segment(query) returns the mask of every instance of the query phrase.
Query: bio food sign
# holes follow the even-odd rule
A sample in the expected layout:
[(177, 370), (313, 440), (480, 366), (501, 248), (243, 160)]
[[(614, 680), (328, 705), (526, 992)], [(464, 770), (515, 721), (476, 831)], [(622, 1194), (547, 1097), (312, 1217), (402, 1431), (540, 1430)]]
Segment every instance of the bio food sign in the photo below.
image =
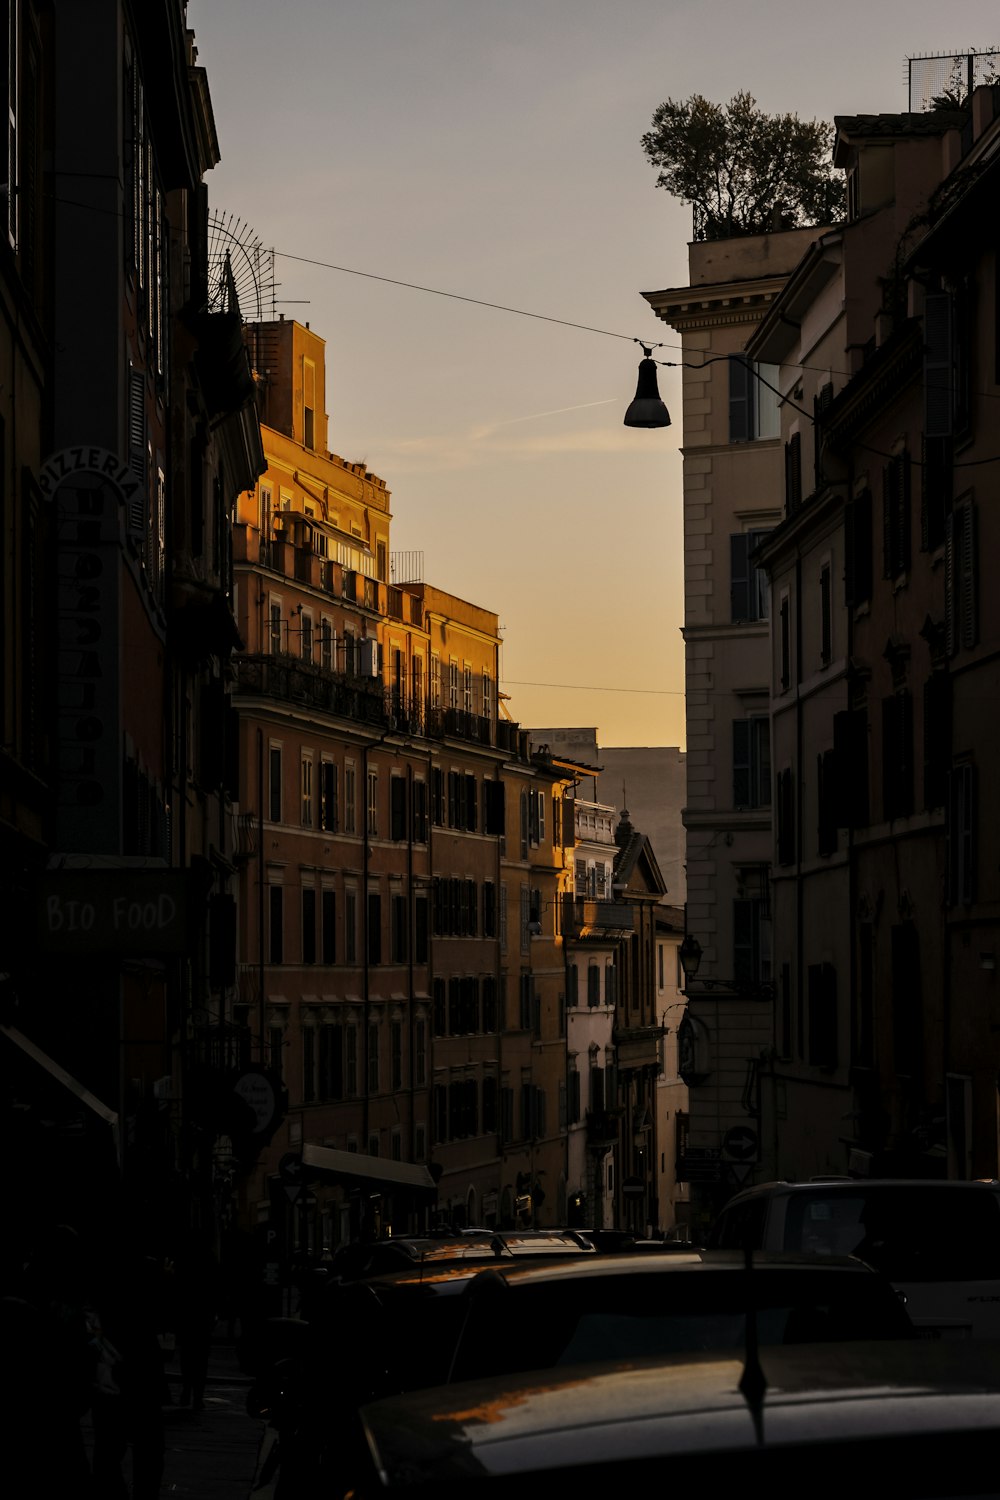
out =
[(187, 892), (181, 871), (116, 869), (54, 872), (42, 878), (37, 894), (36, 919), (43, 952), (76, 955), (105, 952), (117, 955), (158, 955), (180, 953), (187, 949)]

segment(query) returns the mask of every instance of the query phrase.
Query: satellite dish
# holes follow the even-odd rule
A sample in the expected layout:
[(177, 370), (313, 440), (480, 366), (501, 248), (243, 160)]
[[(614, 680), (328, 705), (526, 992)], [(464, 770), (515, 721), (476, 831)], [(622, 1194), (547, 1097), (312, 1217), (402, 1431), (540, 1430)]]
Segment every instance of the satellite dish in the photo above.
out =
[(227, 260), (244, 322), (274, 321), (276, 317), (276, 284), (274, 272), (274, 251), (265, 248), (251, 226), (234, 214), (217, 211), (208, 214), (208, 311), (215, 313), (229, 310)]

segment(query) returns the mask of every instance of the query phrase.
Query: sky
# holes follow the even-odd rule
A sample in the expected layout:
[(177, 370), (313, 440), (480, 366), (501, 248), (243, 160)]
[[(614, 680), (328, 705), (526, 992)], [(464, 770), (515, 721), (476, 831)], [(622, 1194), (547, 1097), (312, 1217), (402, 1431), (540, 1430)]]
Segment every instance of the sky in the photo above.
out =
[[(765, 111), (820, 118), (907, 108), (906, 57), (1000, 45), (996, 0), (965, 0), (955, 22), (935, 0), (660, 0), (212, 0), (188, 0), (188, 17), (209, 82), (223, 160), (207, 177), (211, 211), (233, 216), (275, 254), (277, 311), (306, 322), (326, 340), (330, 450), (382, 476), (392, 494), (391, 550), (422, 553), (424, 580), (498, 614), (502, 633), (501, 688), (522, 725), (595, 726), (601, 745), (684, 745), (680, 371), (660, 370), (660, 391), (675, 419), (669, 429), (626, 429), (621, 420), (635, 390), (639, 338), (678, 342), (640, 293), (685, 284), (691, 211), (659, 189), (639, 144), (659, 103), (700, 93), (720, 103), (747, 88)], [(410, 283), (535, 314), (529, 318), (393, 284)]]

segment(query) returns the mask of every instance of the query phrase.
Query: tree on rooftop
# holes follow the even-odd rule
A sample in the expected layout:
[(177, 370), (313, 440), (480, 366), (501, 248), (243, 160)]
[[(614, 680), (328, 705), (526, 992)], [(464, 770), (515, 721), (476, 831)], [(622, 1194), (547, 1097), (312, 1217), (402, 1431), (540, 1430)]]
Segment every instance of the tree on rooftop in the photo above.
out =
[(642, 147), (651, 164), (660, 169), (657, 184), (694, 208), (695, 238), (718, 239), (840, 220), (844, 213), (844, 186), (831, 164), (833, 128), (820, 121), (804, 121), (792, 114), (767, 116), (748, 92), (739, 92), (727, 105), (718, 105), (697, 94), (685, 101), (668, 100), (655, 110), (652, 129), (642, 137)]

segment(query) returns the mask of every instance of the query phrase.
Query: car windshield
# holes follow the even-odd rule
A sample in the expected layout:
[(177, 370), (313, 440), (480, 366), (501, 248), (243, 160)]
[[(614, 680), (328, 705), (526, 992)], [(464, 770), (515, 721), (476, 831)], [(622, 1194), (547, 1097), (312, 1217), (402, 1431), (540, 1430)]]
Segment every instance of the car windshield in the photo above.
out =
[(949, 1188), (942, 1192), (899, 1185), (880, 1185), (867, 1190), (861, 1184), (847, 1192), (824, 1192), (820, 1189), (790, 1194), (787, 1204), (784, 1237), (784, 1249), (812, 1253), (860, 1256), (894, 1281), (946, 1281), (997, 1278), (1000, 1273), (1000, 1201), (995, 1194)]

